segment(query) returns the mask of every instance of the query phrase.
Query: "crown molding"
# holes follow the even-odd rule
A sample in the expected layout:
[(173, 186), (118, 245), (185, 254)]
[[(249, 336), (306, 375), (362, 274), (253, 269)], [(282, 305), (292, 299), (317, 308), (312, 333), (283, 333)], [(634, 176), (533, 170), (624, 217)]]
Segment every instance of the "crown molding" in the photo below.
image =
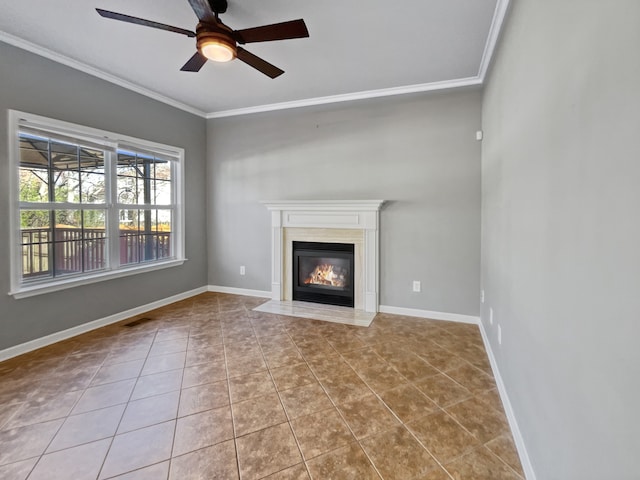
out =
[(297, 100), (292, 101), (219, 111), (205, 112), (104, 71), (45, 48), (5, 32), (0, 31), (0, 41), (7, 43), (104, 80), (192, 114), (208, 119), (212, 119), (305, 107), (399, 95), (417, 93), (483, 85), (494, 52), (499, 38), (509, 5), (510, 0), (497, 0), (496, 6), (477, 75), (473, 77), (388, 88)]
[(457, 88), (464, 87), (482, 85), (482, 80), (478, 76), (466, 78), (389, 88), (357, 92), (352, 93), (305, 99), (229, 110), (213, 112), (206, 115), (206, 119), (211, 119), (242, 115), (297, 108), (367, 99), (390, 96)]
[(483, 84), (495, 50), (509, 6), (510, 0), (497, 0), (496, 6), (494, 14), (485, 46), (479, 69), (478, 77)]
[(205, 118), (207, 113), (182, 103), (134, 83), (121, 78), (89, 65), (35, 44), (0, 30), (0, 41), (14, 46), (75, 69), (122, 87), (153, 99), (192, 114)]

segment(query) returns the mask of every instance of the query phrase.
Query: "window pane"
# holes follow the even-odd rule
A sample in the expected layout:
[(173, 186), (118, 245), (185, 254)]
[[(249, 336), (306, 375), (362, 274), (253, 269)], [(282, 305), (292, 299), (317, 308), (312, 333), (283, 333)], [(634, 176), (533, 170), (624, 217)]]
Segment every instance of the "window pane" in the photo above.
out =
[(136, 156), (133, 154), (129, 154), (118, 152), (117, 176), (123, 176), (136, 177)]
[(79, 152), (80, 158), (80, 169), (83, 171), (99, 173), (104, 173), (104, 151), (98, 150), (82, 147)]
[(20, 133), (20, 166), (30, 168), (49, 168), (49, 144), (48, 139), (31, 135)]
[(20, 230), (21, 240), (22, 268), (21, 273), (24, 278), (39, 278), (51, 276), (50, 265), (50, 251), (52, 238), (50, 226), (50, 218), (51, 212), (44, 210), (24, 210), (20, 212), (21, 222), (21, 226)]
[(52, 140), (50, 145), (51, 159), (51, 167), (57, 170), (70, 171), (77, 171), (79, 167), (79, 157), (78, 146), (59, 142)]
[(159, 180), (167, 180), (167, 181), (171, 180), (171, 165), (169, 161), (156, 160), (155, 167), (155, 178)]
[[(82, 272), (82, 240), (68, 240), (66, 241), (56, 241), (54, 244), (55, 266), (54, 276), (60, 276)], [(68, 236), (65, 231), (61, 238), (78, 238), (72, 234)]]
[(102, 269), (106, 267), (106, 259), (105, 255), (106, 249), (106, 238), (100, 238), (97, 236), (84, 242), (84, 256), (83, 260), (84, 264), (84, 271), (90, 271)]
[(106, 189), (105, 184), (105, 175), (101, 173), (89, 173), (83, 172), (80, 174), (81, 184), (81, 199), (82, 203), (105, 203), (105, 193)]
[(153, 203), (157, 205), (169, 205), (172, 203), (171, 190), (171, 182), (167, 181), (159, 180), (155, 180), (155, 188), (153, 197)]
[(19, 200), (25, 202), (49, 202), (48, 174), (48, 170), (37, 168), (19, 168)]
[(83, 210), (83, 216), (84, 238), (102, 238), (106, 236), (106, 210)]
[(57, 202), (62, 202), (79, 203), (80, 201), (79, 186), (80, 184), (78, 171), (66, 171), (54, 170), (53, 174), (54, 190), (54, 200)]
[(121, 204), (133, 204), (137, 203), (137, 183), (135, 177), (120, 177), (120, 175), (117, 179), (117, 202)]

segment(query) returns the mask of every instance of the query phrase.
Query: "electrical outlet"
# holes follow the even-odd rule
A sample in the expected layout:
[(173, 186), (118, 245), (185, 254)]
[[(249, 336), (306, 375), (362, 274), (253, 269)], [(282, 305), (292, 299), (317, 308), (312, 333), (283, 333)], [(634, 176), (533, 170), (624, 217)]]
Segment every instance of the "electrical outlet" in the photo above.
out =
[(246, 271), (245, 266), (240, 266), (240, 275), (245, 275)]
[(501, 327), (502, 326), (498, 325), (498, 344), (501, 345), (502, 341)]
[(493, 325), (493, 310), (490, 306), (489, 311), (489, 321), (490, 325)]
[(420, 292), (421, 290), (421, 282), (416, 280), (417, 281), (413, 281), (413, 292)]
[(484, 303), (485, 301), (485, 293), (484, 289), (482, 289), (480, 295), (480, 299), (481, 303)]

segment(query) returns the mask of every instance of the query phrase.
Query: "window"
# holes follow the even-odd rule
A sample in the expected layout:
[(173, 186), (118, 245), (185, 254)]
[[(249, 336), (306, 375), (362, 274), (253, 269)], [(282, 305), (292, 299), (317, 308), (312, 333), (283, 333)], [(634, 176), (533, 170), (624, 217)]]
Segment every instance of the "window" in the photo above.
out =
[(184, 242), (181, 173), (184, 152), (180, 149), (10, 110), (9, 118), (12, 129), (11, 155), (15, 169), (11, 194), (15, 203), (13, 220), (12, 293), (18, 298), (109, 278), (181, 264), (184, 260), (183, 246)]

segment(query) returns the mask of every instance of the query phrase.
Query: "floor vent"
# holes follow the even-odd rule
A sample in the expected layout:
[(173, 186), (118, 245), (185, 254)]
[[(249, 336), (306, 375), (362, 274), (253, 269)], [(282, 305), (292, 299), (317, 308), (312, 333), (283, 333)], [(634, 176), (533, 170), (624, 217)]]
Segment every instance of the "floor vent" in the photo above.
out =
[(123, 325), (126, 327), (135, 327), (141, 324), (146, 323), (153, 320), (153, 319), (148, 317), (144, 317), (132, 321), (126, 324)]

